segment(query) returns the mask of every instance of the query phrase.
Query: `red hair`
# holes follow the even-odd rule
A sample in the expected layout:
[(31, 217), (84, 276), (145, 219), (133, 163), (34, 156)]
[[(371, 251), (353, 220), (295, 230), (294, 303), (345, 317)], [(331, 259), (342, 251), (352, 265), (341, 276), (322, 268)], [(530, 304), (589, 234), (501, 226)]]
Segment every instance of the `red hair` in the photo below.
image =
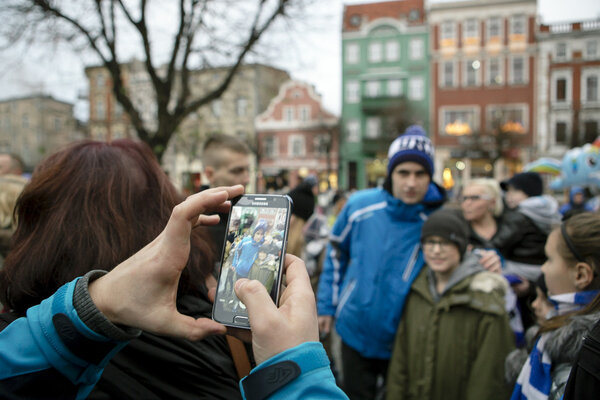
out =
[[(21, 314), (51, 295), (63, 284), (93, 269), (110, 270), (149, 243), (163, 230), (174, 206), (183, 200), (164, 172), (149, 147), (145, 143), (123, 139), (110, 142), (85, 141), (76, 143), (50, 156), (39, 164), (16, 204), (16, 214), (19, 222), (13, 237), (12, 247), (0, 273), (0, 299), (5, 305)], [(196, 228), (192, 235), (192, 246), (187, 266), (180, 281), (180, 293), (200, 292), (206, 278), (213, 269), (213, 254), (205, 233)]]

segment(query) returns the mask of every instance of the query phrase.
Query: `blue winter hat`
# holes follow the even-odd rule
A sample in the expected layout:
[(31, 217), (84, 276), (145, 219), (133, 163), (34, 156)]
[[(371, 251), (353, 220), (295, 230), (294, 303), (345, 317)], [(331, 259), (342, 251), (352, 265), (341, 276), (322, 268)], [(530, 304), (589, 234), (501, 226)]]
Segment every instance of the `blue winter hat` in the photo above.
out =
[(410, 125), (405, 132), (393, 141), (389, 148), (388, 155), (388, 177), (399, 163), (410, 161), (418, 163), (424, 167), (430, 177), (433, 175), (434, 169), (433, 158), (434, 148), (424, 129), (418, 125)]

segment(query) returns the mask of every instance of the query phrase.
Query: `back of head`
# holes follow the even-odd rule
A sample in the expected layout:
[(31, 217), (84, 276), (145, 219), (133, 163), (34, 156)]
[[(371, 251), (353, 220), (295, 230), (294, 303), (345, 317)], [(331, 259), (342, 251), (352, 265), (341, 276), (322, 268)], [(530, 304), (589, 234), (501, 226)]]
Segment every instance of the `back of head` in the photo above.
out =
[[(38, 165), (17, 204), (16, 210), (19, 223), (13, 237), (13, 246), (0, 273), (0, 300), (20, 313), (52, 294), (63, 284), (93, 269), (111, 269), (149, 243), (161, 232), (169, 218), (172, 208), (182, 200), (147, 145), (130, 140), (117, 140), (109, 143), (90, 141), (77, 143), (50, 156)], [(194, 235), (189, 264), (180, 283), (180, 287), (187, 288), (193, 281), (198, 285), (212, 268), (210, 249), (200, 236)]]
[(543, 193), (543, 182), (541, 177), (538, 173), (534, 172), (523, 172), (516, 174), (511, 178), (500, 183), (502, 190), (508, 190), (509, 186), (513, 187), (515, 189), (520, 190), (526, 194), (529, 197), (541, 196)]
[(0, 175), (4, 175), (8, 174), (15, 175), (19, 175), (23, 174), (25, 167), (25, 163), (21, 157), (13, 153), (0, 153)]
[(316, 199), (312, 189), (317, 185), (317, 179), (313, 176), (309, 176), (288, 193), (288, 195), (292, 200), (292, 214), (297, 216), (305, 221), (308, 220), (314, 211)]
[(204, 166), (210, 166), (216, 168), (220, 168), (221, 155), (220, 151), (227, 150), (234, 153), (248, 155), (252, 153), (246, 143), (231, 135), (217, 134), (213, 134), (206, 139), (203, 145), (202, 154), (202, 161)]
[(423, 225), (421, 233), (421, 239), (432, 236), (439, 236), (455, 244), (458, 248), (461, 255), (465, 253), (468, 244), (469, 230), (467, 223), (459, 216), (456, 210), (446, 209), (440, 209), (429, 215), (429, 216)]

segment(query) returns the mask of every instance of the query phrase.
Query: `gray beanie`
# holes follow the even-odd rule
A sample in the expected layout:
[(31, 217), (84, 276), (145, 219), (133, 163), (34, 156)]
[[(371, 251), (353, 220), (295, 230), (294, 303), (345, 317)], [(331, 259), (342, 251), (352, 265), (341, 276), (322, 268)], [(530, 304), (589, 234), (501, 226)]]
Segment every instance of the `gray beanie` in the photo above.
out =
[(421, 240), (429, 236), (439, 236), (455, 244), (458, 248), (461, 255), (464, 255), (468, 244), (469, 230), (467, 223), (459, 216), (455, 210), (445, 209), (440, 209), (430, 215), (422, 227)]

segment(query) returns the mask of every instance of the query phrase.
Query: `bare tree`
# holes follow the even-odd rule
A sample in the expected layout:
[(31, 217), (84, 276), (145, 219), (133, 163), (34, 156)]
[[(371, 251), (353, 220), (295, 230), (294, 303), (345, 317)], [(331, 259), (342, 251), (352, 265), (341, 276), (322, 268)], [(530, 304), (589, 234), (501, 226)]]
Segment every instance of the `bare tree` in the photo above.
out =
[[(6, 46), (21, 41), (66, 41), (79, 51), (93, 53), (112, 76), (114, 97), (122, 106), (139, 138), (149, 144), (160, 160), (173, 134), (184, 119), (200, 107), (220, 97), (231, 82), (242, 63), (253, 50), (264, 33), (278, 21), (286, 22), (294, 11), (302, 11), (304, 0), (180, 0), (171, 2), (142, 0), (4, 0), (0, 8), (0, 18), (7, 22), (2, 29), (2, 44)], [(149, 128), (145, 123), (123, 80), (123, 61), (127, 54), (131, 57), (131, 44), (137, 46), (153, 88), (156, 100), (156, 128)], [(200, 94), (193, 94), (190, 85), (191, 70), (213, 66), (219, 63), (228, 66), (227, 72), (215, 85)], [(162, 22), (162, 29), (170, 32), (152, 31), (152, 21), (166, 19), (173, 15), (177, 16), (172, 24)], [(170, 37), (170, 45), (164, 46), (164, 37)], [(162, 55), (159, 46), (170, 48)], [(169, 7), (177, 7), (176, 12), (170, 12)]]

